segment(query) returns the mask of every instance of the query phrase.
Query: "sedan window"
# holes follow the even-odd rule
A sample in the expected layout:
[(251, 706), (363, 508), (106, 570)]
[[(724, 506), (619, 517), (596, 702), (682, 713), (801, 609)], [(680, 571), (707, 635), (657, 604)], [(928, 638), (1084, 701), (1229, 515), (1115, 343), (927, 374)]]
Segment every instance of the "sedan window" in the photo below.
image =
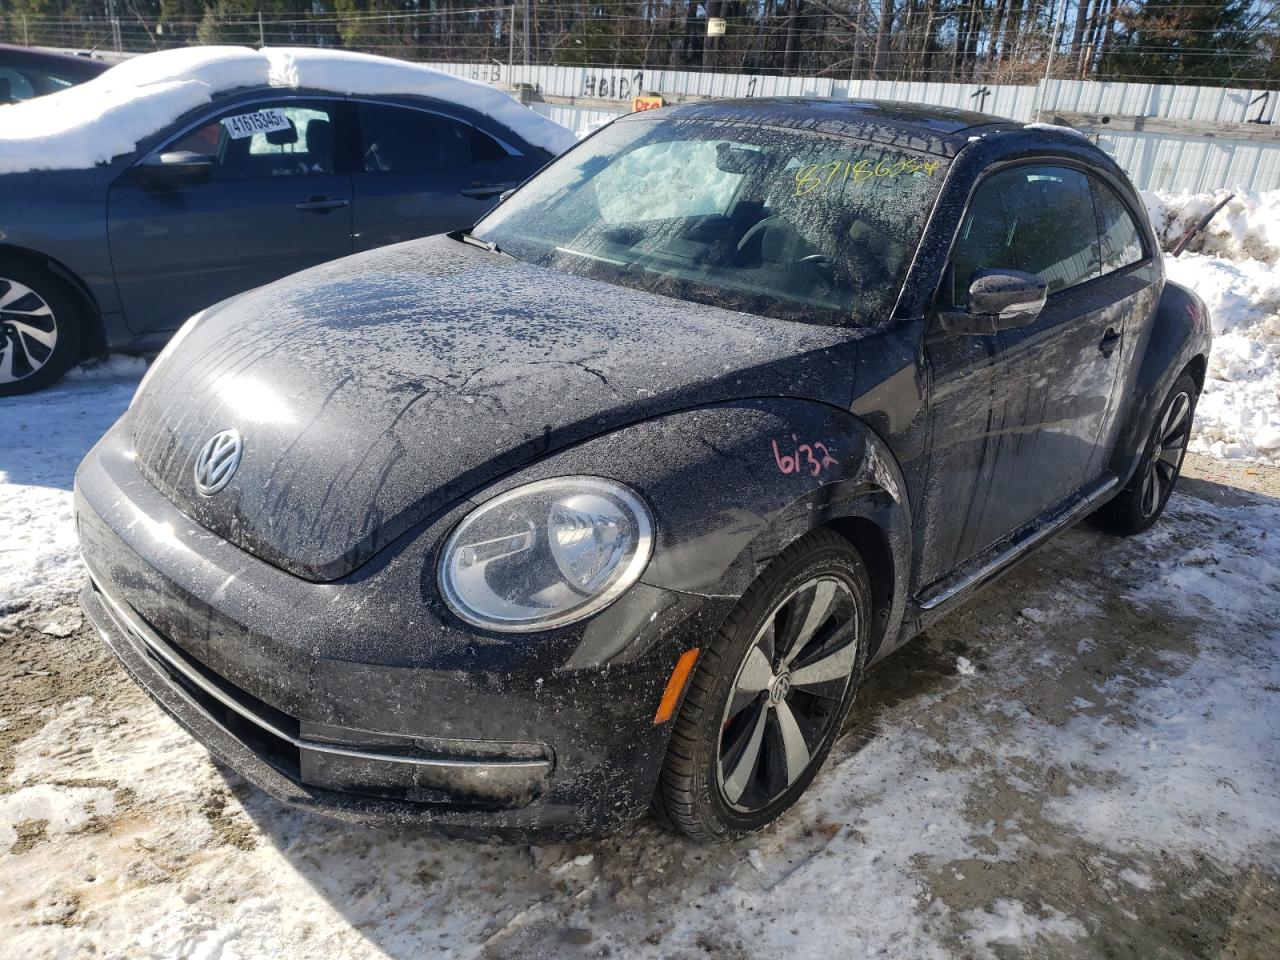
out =
[(59, 91), (74, 85), (77, 80), (53, 71), (31, 68), (20, 69), (7, 66), (0, 66), (0, 104), (21, 101)]
[(320, 103), (297, 104), (284, 103), (243, 106), (229, 110), (165, 147), (166, 152), (188, 151), (209, 157), (213, 161), (212, 180), (228, 180), (333, 173), (335, 168), (334, 108)]
[(1099, 241), (1088, 179), (1082, 172), (1067, 168), (1043, 166), (1021, 166), (991, 176), (977, 189), (961, 227), (953, 259), (953, 303), (961, 308), (967, 304), (969, 283), (974, 272), (985, 269), (1013, 269), (1035, 274), (1047, 284), (1051, 295), (1100, 275)]
[(449, 117), (424, 111), (379, 104), (360, 103), (359, 109), (364, 169), (370, 173), (419, 172), (505, 158), (508, 154), (495, 140), (469, 124)]
[(34, 97), (36, 92), (32, 83), (25, 75), (14, 69), (6, 67), (0, 67), (0, 104), (25, 100)]

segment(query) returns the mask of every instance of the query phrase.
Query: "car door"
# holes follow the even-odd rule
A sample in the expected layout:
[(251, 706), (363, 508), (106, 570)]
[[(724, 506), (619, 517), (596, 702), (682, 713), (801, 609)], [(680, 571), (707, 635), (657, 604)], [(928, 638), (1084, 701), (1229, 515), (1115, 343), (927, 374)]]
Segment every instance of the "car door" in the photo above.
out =
[(1110, 461), (1126, 414), (1125, 398), (1131, 397), (1154, 314), (1159, 305), (1161, 273), (1155, 251), (1147, 248), (1136, 218), (1145, 215), (1123, 200), (1119, 192), (1092, 173), (1089, 177), (1100, 237), (1101, 278), (1093, 284), (1108, 322), (1106, 326), (1122, 334), (1114, 356), (1108, 360), (1116, 366), (1117, 380), (1087, 473), (1091, 478), (1100, 475)]
[(525, 177), (529, 161), (471, 124), (457, 118), (421, 108), (366, 101), (355, 102), (360, 131), (359, 152), (353, 176), (355, 199), (355, 246), (360, 250), (469, 227), (498, 202), (502, 192), (517, 185)]
[(1026, 326), (986, 336), (933, 335), (926, 349), (934, 379), (930, 400), (931, 499), (946, 504), (951, 523), (938, 523), (926, 582), (990, 550), (996, 543), (1077, 494), (1101, 473), (1095, 451), (1114, 414), (1113, 396), (1118, 378), (1124, 309), (1102, 284), (1098, 227), (1089, 180), (1083, 172), (1066, 166), (1027, 164), (1000, 171), (986, 178), (974, 192), (955, 243), (940, 304), (944, 309), (965, 309), (970, 278), (977, 270), (1005, 268), (1036, 274), (1049, 286), (1049, 296), (1041, 313)]
[[(176, 328), (190, 314), (228, 296), (352, 252), (351, 185), (344, 142), (347, 104), (339, 99), (279, 98), (245, 102), (223, 109), (179, 133), (144, 157), (112, 184), (108, 197), (108, 233), (116, 283), (130, 328), (137, 333)], [(207, 176), (199, 182), (172, 182), (155, 169), (161, 157), (179, 156), (208, 159)]]

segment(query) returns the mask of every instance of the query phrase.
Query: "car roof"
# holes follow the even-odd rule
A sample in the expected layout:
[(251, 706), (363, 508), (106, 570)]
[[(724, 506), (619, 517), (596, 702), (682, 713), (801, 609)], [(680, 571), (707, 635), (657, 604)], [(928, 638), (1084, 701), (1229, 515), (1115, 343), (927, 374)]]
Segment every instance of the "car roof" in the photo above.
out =
[(705, 101), (643, 112), (637, 116), (748, 122), (753, 124), (842, 135), (877, 142), (892, 143), (951, 157), (972, 137), (992, 132), (1024, 129), (1025, 124), (988, 114), (946, 107), (895, 101), (857, 99), (843, 100), (789, 97)]
[(0, 65), (56, 68), (68, 68), (80, 71), (81, 75), (90, 76), (103, 72), (114, 65), (101, 60), (59, 52), (5, 44), (0, 44)]

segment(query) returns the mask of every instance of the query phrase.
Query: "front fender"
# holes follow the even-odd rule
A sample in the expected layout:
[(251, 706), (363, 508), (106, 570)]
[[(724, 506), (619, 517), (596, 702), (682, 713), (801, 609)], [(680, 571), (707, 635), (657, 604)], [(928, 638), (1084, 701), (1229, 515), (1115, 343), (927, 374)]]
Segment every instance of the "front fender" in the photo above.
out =
[(1128, 414), (1114, 448), (1111, 469), (1120, 479), (1120, 488), (1128, 483), (1141, 458), (1144, 440), (1152, 429), (1161, 404), (1179, 375), (1197, 358), (1207, 362), (1212, 336), (1208, 311), (1203, 301), (1196, 293), (1174, 282), (1166, 281), (1131, 395)]
[(55, 171), (0, 176), (0, 252), (25, 256), (49, 265), (71, 282), (86, 299), (87, 305), (104, 314), (120, 310), (108, 245), (106, 167), (88, 170)]
[(788, 399), (742, 400), (665, 414), (564, 450), (486, 490), (482, 500), (528, 481), (572, 474), (605, 476), (628, 484), (641, 493), (654, 510), (656, 522), (655, 551), (642, 580), (652, 586), (708, 597), (738, 597), (778, 553), (809, 531), (823, 525), (865, 533), (874, 527), (875, 555), (866, 557), (880, 599), (874, 641), (895, 635), (902, 616), (910, 558), (910, 513), (901, 472), (888, 449), (872, 430), (849, 413), (821, 403)]

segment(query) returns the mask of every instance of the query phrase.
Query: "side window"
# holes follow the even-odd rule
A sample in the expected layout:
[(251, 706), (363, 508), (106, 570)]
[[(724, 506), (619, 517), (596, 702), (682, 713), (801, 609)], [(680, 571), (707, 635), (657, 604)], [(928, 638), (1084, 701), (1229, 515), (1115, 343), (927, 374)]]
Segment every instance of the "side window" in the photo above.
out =
[(964, 307), (972, 274), (980, 269), (1007, 268), (1036, 274), (1047, 283), (1050, 294), (1100, 276), (1098, 233), (1088, 179), (1083, 173), (1067, 168), (1044, 166), (1020, 166), (994, 175), (981, 184), (964, 219), (953, 258), (953, 304)]
[(1093, 178), (1090, 179), (1096, 209), (1101, 246), (1102, 273), (1109, 273), (1142, 260), (1144, 256), (1140, 233), (1127, 207), (1112, 189)]
[(256, 104), (232, 109), (165, 147), (165, 151), (191, 151), (207, 156), (214, 161), (212, 179), (221, 181), (282, 176), (301, 176), (333, 173), (335, 169), (335, 107), (321, 103)]
[(421, 172), (503, 158), (508, 154), (493, 138), (462, 121), (418, 110), (387, 105), (360, 103), (359, 110), (364, 171), (394, 173)]
[(6, 67), (0, 67), (0, 104), (25, 100), (32, 98), (35, 94), (34, 87), (28, 78), (14, 69)]

